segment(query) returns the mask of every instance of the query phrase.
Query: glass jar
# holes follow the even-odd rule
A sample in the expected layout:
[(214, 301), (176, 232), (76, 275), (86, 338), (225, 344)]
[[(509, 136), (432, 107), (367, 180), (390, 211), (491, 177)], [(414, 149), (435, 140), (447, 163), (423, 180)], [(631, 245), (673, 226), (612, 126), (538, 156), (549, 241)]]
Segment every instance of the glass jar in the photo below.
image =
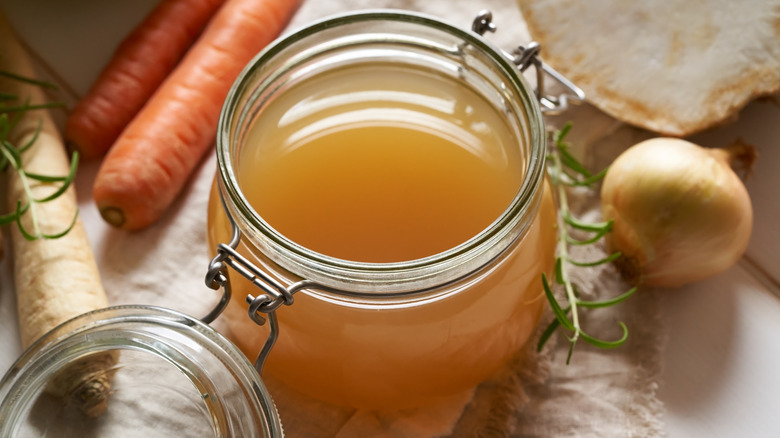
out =
[[(186, 436), (245, 437), (282, 437), (283, 433), (275, 407), (253, 367), (236, 347), (210, 327), (197, 320), (173, 311), (142, 306), (125, 306), (104, 309), (79, 316), (57, 327), (27, 349), (0, 382), (0, 437), (33, 437), (134, 436), (157, 437)], [(77, 403), (54, 395), (55, 380), (68, 372), (70, 366), (84, 360), (93, 361), (105, 354), (115, 357), (115, 365), (105, 371), (110, 383), (110, 392), (103, 412), (98, 415), (85, 415), (77, 409)]]
[(396, 409), (427, 404), (469, 389), (491, 376), (518, 352), (534, 331), (545, 304), (540, 275), (552, 271), (555, 247), (555, 207), (545, 179), (545, 129), (536, 96), (510, 59), (479, 35), (425, 16), (391, 11), (371, 11), (329, 19), (293, 33), (265, 50), (240, 75), (223, 108), (217, 138), (218, 171), (209, 206), (209, 240), (213, 246), (241, 235), (237, 249), (257, 274), (229, 272), (233, 293), (226, 311), (230, 337), (249, 357), (257, 357), (269, 333), (248, 319), (249, 304), (261, 290), (280, 290), (288, 307), (278, 309), (279, 335), (264, 370), (296, 390), (325, 401), (359, 408)]

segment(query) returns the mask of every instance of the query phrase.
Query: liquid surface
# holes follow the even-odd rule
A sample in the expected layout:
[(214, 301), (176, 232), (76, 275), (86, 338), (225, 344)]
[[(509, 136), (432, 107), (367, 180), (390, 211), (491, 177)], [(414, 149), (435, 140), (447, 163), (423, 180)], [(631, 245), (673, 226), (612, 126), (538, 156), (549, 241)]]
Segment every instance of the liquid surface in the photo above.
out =
[(239, 183), (250, 204), (272, 227), (292, 241), (317, 252), (343, 259), (365, 262), (392, 262), (416, 259), (442, 252), (470, 239), (491, 224), (509, 206), (523, 180), (522, 159), (512, 133), (497, 111), (471, 90), (440, 76), (384, 66), (376, 66), (352, 72), (337, 71), (286, 91), (252, 128), (239, 165)]

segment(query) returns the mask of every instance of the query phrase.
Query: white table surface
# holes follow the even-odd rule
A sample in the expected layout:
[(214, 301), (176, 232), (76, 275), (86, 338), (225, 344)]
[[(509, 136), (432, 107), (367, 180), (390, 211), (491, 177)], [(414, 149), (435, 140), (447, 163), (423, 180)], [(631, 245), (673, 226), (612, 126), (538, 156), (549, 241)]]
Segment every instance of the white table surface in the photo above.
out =
[[(698, 284), (669, 291), (663, 307), (669, 323), (669, 340), (664, 356), (660, 398), (665, 403), (667, 428), (670, 437), (779, 437), (780, 433), (780, 338), (780, 239), (778, 188), (780, 184), (780, 96), (754, 102), (743, 110), (738, 121), (694, 136), (693, 141), (712, 146), (722, 146), (739, 137), (758, 148), (760, 155), (754, 174), (747, 184), (755, 209), (754, 233), (746, 256), (728, 272)], [(79, 95), (85, 92), (122, 37), (140, 20), (156, 1), (152, 0), (113, 1), (99, 0), (60, 1), (54, 0), (0, 0), (0, 5), (29, 46)], [(7, 258), (0, 265), (0, 318), (12, 318), (15, 311)], [(88, 193), (80, 193), (80, 207), (91, 240), (95, 243), (107, 228), (99, 219)], [(0, 373), (4, 373), (21, 350), (16, 334), (0, 333)], [(88, 168), (80, 179), (91, 177)]]

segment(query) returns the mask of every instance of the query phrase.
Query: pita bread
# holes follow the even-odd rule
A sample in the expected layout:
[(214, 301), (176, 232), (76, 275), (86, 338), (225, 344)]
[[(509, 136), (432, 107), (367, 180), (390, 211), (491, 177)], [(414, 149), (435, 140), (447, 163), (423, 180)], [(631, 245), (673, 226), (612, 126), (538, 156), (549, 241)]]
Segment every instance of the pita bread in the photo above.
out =
[(666, 135), (686, 136), (730, 119), (753, 98), (780, 91), (780, 0), (662, 0), (646, 1), (618, 0), (583, 1), (579, 0), (518, 0), (531, 37), (541, 44), (541, 58), (584, 90), (589, 102), (619, 120)]

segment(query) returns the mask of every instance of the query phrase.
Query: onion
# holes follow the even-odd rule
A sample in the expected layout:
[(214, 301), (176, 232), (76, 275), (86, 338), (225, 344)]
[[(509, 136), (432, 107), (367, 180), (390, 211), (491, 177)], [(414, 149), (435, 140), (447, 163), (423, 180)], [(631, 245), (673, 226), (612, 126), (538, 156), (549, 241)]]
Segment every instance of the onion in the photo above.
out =
[(607, 242), (611, 249), (623, 253), (617, 264), (625, 277), (636, 284), (674, 287), (708, 278), (727, 269), (739, 259), (746, 249), (752, 229), (752, 207), (747, 190), (732, 166), (750, 166), (755, 157), (754, 148), (740, 143), (724, 149), (707, 149), (684, 140), (671, 138), (654, 138), (634, 145), (619, 156), (610, 167), (603, 182), (601, 193), (602, 211), (605, 218), (613, 220), (613, 230), (608, 234)]

